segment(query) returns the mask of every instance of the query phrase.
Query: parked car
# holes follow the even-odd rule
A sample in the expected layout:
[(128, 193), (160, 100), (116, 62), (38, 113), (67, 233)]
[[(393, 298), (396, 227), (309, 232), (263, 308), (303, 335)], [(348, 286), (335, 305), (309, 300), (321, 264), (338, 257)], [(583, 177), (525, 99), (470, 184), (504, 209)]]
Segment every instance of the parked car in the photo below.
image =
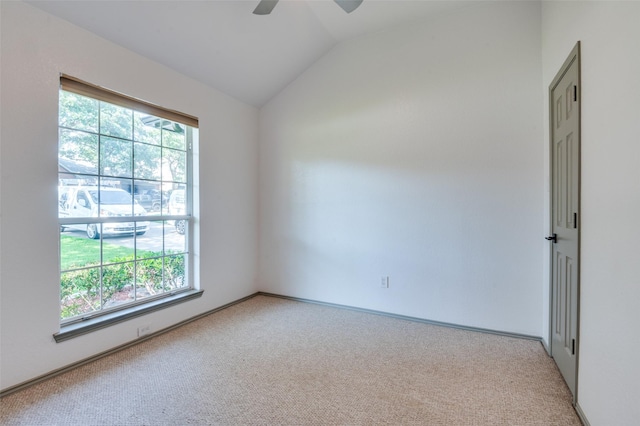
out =
[(152, 190), (146, 189), (148, 190), (143, 190), (138, 193), (134, 194), (134, 199), (144, 208), (148, 211), (160, 212), (162, 205), (166, 205), (168, 201), (168, 197), (164, 196), (161, 191), (150, 189)]
[[(64, 186), (59, 188), (59, 217), (66, 218), (119, 217), (132, 215), (142, 216), (147, 214), (146, 210), (136, 202), (128, 192), (118, 188), (89, 186)], [(139, 223), (129, 222), (108, 222), (102, 223), (102, 234), (107, 235), (133, 234), (142, 235), (149, 229), (149, 222), (144, 221)], [(68, 224), (63, 226), (61, 230), (68, 228), (72, 229), (85, 230), (88, 238), (95, 239), (100, 238), (100, 229), (99, 224)], [(100, 196), (100, 202), (98, 202), (98, 192)]]
[[(169, 201), (169, 207), (168, 209), (169, 215), (184, 215), (186, 211), (185, 190), (181, 189), (176, 190), (172, 191)], [(186, 220), (175, 220), (174, 223), (177, 232), (182, 235), (185, 234), (186, 228)]]

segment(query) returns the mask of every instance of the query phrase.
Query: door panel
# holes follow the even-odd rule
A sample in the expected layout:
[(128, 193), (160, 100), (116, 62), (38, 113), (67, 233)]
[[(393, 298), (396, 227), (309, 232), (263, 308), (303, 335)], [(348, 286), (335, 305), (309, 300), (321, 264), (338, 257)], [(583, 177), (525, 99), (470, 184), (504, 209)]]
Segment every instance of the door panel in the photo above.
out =
[(556, 237), (552, 245), (551, 304), (551, 353), (575, 399), (577, 386), (577, 361), (579, 306), (579, 235), (580, 143), (579, 66), (579, 44), (569, 58), (550, 87), (551, 148), (551, 216), (552, 232)]

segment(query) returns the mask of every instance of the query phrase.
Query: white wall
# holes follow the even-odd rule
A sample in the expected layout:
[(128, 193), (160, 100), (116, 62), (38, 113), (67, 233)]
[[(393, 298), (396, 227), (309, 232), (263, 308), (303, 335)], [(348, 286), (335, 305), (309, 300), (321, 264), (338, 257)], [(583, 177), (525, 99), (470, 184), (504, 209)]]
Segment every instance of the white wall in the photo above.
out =
[[(578, 403), (592, 425), (637, 425), (640, 418), (639, 390), (640, 374), (640, 310), (638, 306), (640, 299), (640, 81), (640, 2), (543, 2), (542, 17), (543, 51), (543, 70), (545, 90), (577, 41), (581, 40), (582, 58), (582, 153), (581, 302), (578, 395)], [(545, 97), (545, 118), (549, 112)]]
[[(332, 50), (260, 111), (260, 213), (259, 290), (477, 327), (542, 336), (543, 250), (544, 183), (541, 107), (540, 3), (500, 2), (474, 6), (430, 20), (345, 42)], [(390, 289), (379, 288), (380, 276), (390, 275)]]
[[(17, 2), (1, 2), (1, 138), (2, 248), (1, 269), (1, 388), (3, 389), (135, 339), (138, 325), (150, 323), (153, 332), (254, 292), (257, 260), (257, 110), (155, 63), (25, 4)], [(57, 170), (57, 117), (58, 83), (60, 72), (146, 100), (200, 117), (199, 169), (200, 215), (197, 225), (201, 232), (201, 243), (196, 245), (196, 259), (199, 263), (200, 287), (206, 291), (201, 298), (58, 344), (53, 341), (52, 334), (59, 330), (58, 281)]]

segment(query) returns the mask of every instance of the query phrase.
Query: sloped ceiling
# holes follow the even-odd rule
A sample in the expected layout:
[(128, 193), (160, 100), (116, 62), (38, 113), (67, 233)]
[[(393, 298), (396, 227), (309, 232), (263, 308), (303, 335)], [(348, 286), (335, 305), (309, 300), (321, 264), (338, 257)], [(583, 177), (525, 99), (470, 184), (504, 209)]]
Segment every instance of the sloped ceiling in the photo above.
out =
[(357, 10), (348, 15), (331, 0), (281, 0), (270, 15), (259, 16), (252, 13), (259, 0), (157, 1), (144, 0), (126, 1), (85, 0), (81, 1), (51, 1), (29, 0), (30, 4), (88, 30), (104, 38), (200, 81), (248, 104), (260, 107), (285, 87), (335, 45), (348, 39), (408, 22), (429, 18), (447, 10), (467, 6), (475, 2), (450, 0), (446, 1), (412, 0), (365, 0)]

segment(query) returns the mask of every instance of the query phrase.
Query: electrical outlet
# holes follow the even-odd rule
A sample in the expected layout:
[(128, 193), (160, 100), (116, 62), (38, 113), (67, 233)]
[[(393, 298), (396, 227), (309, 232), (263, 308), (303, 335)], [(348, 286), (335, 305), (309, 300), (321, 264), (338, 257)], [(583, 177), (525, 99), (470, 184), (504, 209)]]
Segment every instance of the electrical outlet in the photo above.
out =
[(151, 333), (151, 325), (143, 325), (145, 326), (138, 327), (137, 331), (138, 333), (138, 337), (141, 337)]
[(389, 277), (387, 276), (383, 276), (381, 277), (380, 286), (382, 288), (389, 288)]

